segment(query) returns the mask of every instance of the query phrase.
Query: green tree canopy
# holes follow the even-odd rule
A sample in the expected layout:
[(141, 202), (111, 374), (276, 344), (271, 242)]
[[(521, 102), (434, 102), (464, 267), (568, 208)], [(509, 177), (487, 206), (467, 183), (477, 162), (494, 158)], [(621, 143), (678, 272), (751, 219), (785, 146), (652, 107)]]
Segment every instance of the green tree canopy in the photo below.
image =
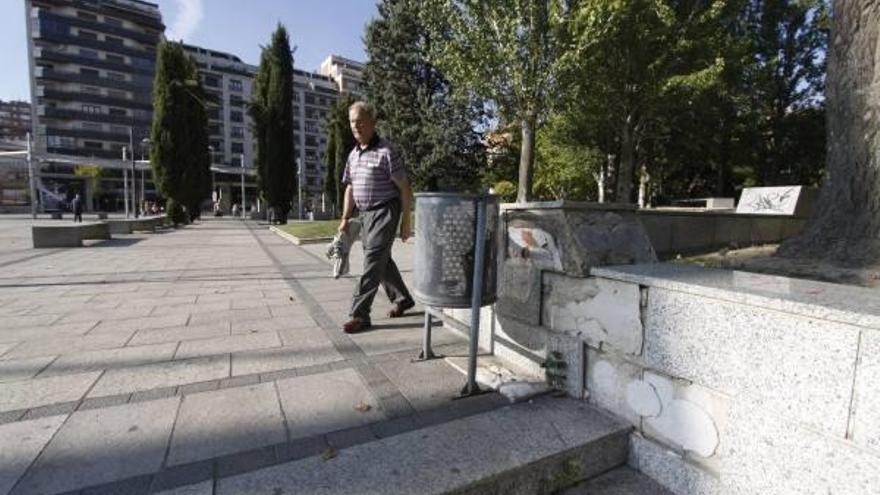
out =
[(348, 114), (349, 107), (357, 100), (351, 95), (346, 93), (336, 100), (330, 109), (326, 125), (328, 136), (328, 140), (326, 152), (324, 159), (325, 169), (323, 188), (326, 198), (335, 208), (334, 212), (338, 214), (342, 212), (344, 194), (343, 186), (341, 182), (348, 155), (354, 147), (355, 139), (351, 131)]
[(268, 206), (274, 210), (277, 219), (284, 224), (291, 208), (291, 203), (296, 187), (296, 166), (293, 136), (293, 59), (288, 34), (283, 25), (279, 24), (272, 36), (270, 44), (262, 50), (260, 64), (254, 80), (251, 103), (248, 111), (254, 121), (254, 129), (257, 145), (256, 161), (260, 191)]

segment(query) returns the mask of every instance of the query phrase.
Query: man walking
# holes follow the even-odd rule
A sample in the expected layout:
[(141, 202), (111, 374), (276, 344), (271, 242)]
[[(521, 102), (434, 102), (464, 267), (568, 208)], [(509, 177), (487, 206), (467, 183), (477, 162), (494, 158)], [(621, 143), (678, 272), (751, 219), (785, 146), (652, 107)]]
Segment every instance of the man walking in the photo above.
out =
[(82, 211), (83, 209), (82, 200), (79, 193), (76, 193), (71, 203), (72, 208), (74, 216), (74, 222), (82, 222)]
[(400, 317), (415, 304), (391, 256), (392, 247), (399, 223), (401, 239), (405, 242), (411, 235), (411, 215), (412, 191), (401, 156), (394, 147), (376, 133), (376, 112), (372, 106), (364, 102), (357, 102), (348, 109), (351, 129), (357, 143), (349, 155), (342, 180), (346, 186), (340, 231), (347, 230), (355, 204), (360, 212), (362, 227), (362, 241), (364, 252), (364, 267), (363, 274), (355, 289), (349, 320), (342, 326), (345, 333), (356, 333), (371, 327), (370, 314), (372, 303), (379, 286), (383, 287), (393, 305), (387, 316)]

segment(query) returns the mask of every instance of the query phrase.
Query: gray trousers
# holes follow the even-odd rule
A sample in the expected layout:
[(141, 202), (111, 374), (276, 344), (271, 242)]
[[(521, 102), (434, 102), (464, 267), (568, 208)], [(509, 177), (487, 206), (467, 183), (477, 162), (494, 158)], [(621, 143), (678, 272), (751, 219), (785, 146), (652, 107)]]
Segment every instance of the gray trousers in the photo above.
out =
[(362, 243), (364, 251), (364, 272), (355, 288), (350, 316), (369, 322), (372, 303), (380, 285), (381, 285), (392, 303), (399, 303), (413, 299), (410, 294), (391, 255), (392, 246), (397, 234), (401, 212), (400, 200), (395, 200), (382, 207), (361, 213), (362, 227)]

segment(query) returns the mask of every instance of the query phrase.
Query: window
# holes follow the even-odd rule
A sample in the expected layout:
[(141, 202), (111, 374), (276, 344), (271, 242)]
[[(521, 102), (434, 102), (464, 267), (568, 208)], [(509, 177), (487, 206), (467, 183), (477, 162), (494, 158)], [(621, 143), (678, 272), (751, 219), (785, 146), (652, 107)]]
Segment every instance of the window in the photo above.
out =
[(230, 106), (234, 106), (239, 107), (243, 106), (244, 101), (243, 100), (240, 96), (236, 95), (230, 95), (230, 99), (229, 102)]
[(212, 135), (222, 135), (222, 126), (218, 124), (211, 124), (208, 126), (209, 134)]
[(101, 107), (96, 105), (87, 105), (83, 104), (81, 108), (84, 113), (95, 114), (103, 113)]
[(205, 86), (212, 87), (220, 87), (220, 81), (218, 77), (209, 75), (204, 76), (204, 82)]
[(85, 68), (80, 68), (80, 74), (83, 75), (91, 77), (99, 77), (99, 71), (95, 69)]
[(106, 54), (105, 56), (105, 60), (109, 62), (120, 64), (124, 64), (125, 63), (125, 59), (123, 56), (110, 54)]
[(91, 40), (96, 40), (98, 39), (97, 34), (93, 32), (80, 30), (77, 35), (81, 38)]
[(220, 120), (220, 112), (218, 108), (209, 108), (207, 112), (208, 116), (209, 119), (216, 120)]
[(115, 18), (107, 17), (105, 15), (104, 22), (107, 24), (111, 26), (118, 27), (122, 27), (124, 23), (120, 20)]
[(243, 145), (243, 143), (236, 142), (232, 142), (231, 145), (231, 152), (234, 154), (243, 154), (244, 150)]
[(122, 135), (127, 136), (128, 134), (128, 129), (127, 127), (119, 126), (110, 126), (109, 129), (112, 134)]
[(98, 51), (81, 48), (78, 51), (78, 52), (80, 56), (89, 58), (94, 59), (99, 59), (98, 52), (96, 52)]
[(123, 46), (125, 44), (124, 43), (123, 39), (115, 37), (105, 35), (105, 42), (108, 44), (119, 46)]
[(108, 71), (105, 76), (109, 79), (117, 81), (124, 81), (126, 80), (125, 75), (121, 73), (111, 72)]
[(91, 86), (81, 86), (81, 92), (88, 94), (98, 95), (102, 94), (99, 88)]
[(84, 122), (81, 125), (83, 129), (91, 131), (102, 131), (103, 126), (98, 123)]
[(128, 99), (128, 93), (124, 91), (116, 90), (109, 89), (107, 92), (107, 95), (112, 98), (126, 100)]
[(311, 94), (307, 94), (306, 96), (305, 94), (305, 103), (314, 105), (316, 102), (315, 96)]
[(115, 108), (109, 108), (108, 112), (110, 115), (119, 116), (125, 116), (127, 115), (127, 111), (125, 109)]
[(77, 17), (88, 21), (96, 22), (98, 18), (97, 17), (97, 16), (91, 13), (80, 11), (77, 12)]
[(103, 148), (103, 143), (99, 142), (89, 141), (83, 141), (83, 146), (88, 149), (102, 150)]
[(238, 91), (242, 91), (243, 87), (242, 86), (242, 80), (230, 79), (229, 82), (229, 89), (231, 90)]
[(243, 138), (244, 136), (244, 131), (242, 127), (233, 126), (232, 128), (231, 126), (231, 137), (236, 138)]
[(47, 139), (48, 146), (53, 147), (71, 148), (75, 147), (75, 141), (72, 137), (57, 136), (53, 136), (49, 135)]
[(230, 111), (230, 120), (233, 122), (243, 122), (243, 113), (240, 111)]
[(67, 35), (70, 35), (70, 26), (65, 22), (47, 19), (40, 19), (35, 21), (35, 23), (39, 30), (43, 32)]

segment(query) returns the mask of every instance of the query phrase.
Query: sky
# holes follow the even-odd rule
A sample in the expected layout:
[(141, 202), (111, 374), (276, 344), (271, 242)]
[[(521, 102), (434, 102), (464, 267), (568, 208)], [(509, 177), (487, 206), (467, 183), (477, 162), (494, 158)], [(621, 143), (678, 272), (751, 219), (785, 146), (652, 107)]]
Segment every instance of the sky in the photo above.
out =
[[(237, 55), (244, 61), (255, 65), (259, 62), (260, 46), (267, 44), (278, 22), (285, 24), (295, 48), (294, 63), (297, 68), (312, 71), (317, 70), (322, 60), (330, 53), (362, 61), (366, 58), (362, 40), (365, 25), (376, 15), (375, 0), (153, 0), (160, 8), (166, 28), (165, 37)], [(30, 100), (25, 25), (24, 0), (0, 0), (0, 100), (18, 99)]]

